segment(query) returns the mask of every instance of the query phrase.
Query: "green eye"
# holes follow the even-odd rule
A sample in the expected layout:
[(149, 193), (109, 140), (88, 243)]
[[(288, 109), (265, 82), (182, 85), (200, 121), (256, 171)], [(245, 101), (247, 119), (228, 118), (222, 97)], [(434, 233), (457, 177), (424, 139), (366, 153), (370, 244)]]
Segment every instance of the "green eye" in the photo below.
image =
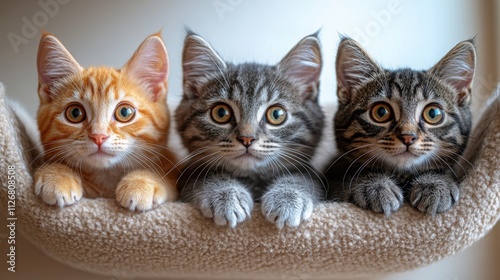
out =
[(119, 121), (119, 122), (123, 122), (123, 123), (131, 121), (135, 115), (136, 110), (135, 109), (133, 106), (127, 103), (123, 103), (118, 106), (115, 111), (115, 119)]
[(86, 115), (85, 110), (83, 106), (79, 104), (72, 104), (67, 108), (65, 113), (66, 119), (70, 122), (75, 123), (79, 123), (86, 119)]
[(442, 110), (439, 106), (433, 104), (425, 107), (422, 114), (424, 121), (428, 123), (428, 124), (435, 125), (441, 123), (444, 117), (444, 114)]
[(374, 121), (380, 123), (384, 123), (388, 121), (392, 118), (392, 111), (390, 105), (386, 103), (379, 103), (374, 106), (373, 107), (371, 111), (371, 116)]
[(212, 119), (216, 122), (222, 124), (228, 123), (230, 120), (232, 115), (231, 114), (231, 110), (229, 106), (225, 104), (218, 104), (212, 108), (211, 115)]
[(268, 109), (266, 116), (267, 120), (270, 124), (275, 125), (279, 125), (283, 123), (286, 120), (287, 114), (286, 110), (279, 106), (273, 106)]

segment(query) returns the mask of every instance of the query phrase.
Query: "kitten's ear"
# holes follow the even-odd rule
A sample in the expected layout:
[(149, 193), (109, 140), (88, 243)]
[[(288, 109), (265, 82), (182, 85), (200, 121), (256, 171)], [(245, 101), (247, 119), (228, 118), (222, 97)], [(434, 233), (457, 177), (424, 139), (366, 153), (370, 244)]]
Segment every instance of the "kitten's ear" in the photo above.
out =
[(162, 39), (160, 33), (156, 33), (145, 39), (122, 70), (127, 76), (131, 77), (145, 87), (148, 92), (150, 99), (154, 101), (165, 100), (167, 93), (167, 82), (169, 67), (169, 63), (167, 51)]
[(219, 74), (223, 74), (226, 68), (226, 64), (210, 45), (210, 44), (197, 34), (188, 31), (188, 33), (185, 39), (182, 57), (183, 77), (184, 89), (184, 94), (191, 98), (198, 96), (200, 86), (206, 82), (209, 78)]
[(442, 81), (443, 81), (452, 87), (457, 92), (457, 102), (462, 105), (465, 104), (469, 104), (471, 97), (471, 93), (472, 83), (475, 71), (476, 53), (473, 40), (468, 40), (459, 43), (450, 51), (434, 66), (427, 72), (438, 77)]
[(292, 49), (280, 62), (277, 67), (280, 74), (304, 87), (307, 94), (306, 98), (310, 98), (315, 99), (317, 96), (319, 81), (321, 71), (322, 63), (320, 44), (316, 34), (312, 34), (304, 38), (298, 43)]
[(57, 84), (67, 77), (82, 71), (82, 68), (57, 38), (49, 33), (44, 33), (40, 41), (37, 56), (37, 66), (39, 86), (39, 95), (42, 102), (50, 102), (53, 98)]
[(375, 76), (384, 72), (382, 68), (371, 58), (355, 40), (348, 38), (342, 38), (338, 48), (336, 60), (336, 71), (338, 91), (337, 92), (339, 101), (348, 102), (352, 99), (353, 91)]

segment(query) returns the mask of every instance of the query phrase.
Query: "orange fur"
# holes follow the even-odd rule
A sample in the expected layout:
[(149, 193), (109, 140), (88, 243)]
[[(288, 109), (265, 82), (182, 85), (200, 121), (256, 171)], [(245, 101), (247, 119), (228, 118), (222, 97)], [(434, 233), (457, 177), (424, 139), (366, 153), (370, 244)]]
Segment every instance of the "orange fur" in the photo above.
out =
[[(36, 191), (46, 203), (64, 206), (75, 202), (69, 193), (75, 192), (79, 185), (86, 197), (116, 197), (121, 206), (134, 210), (147, 210), (163, 202), (176, 200), (178, 196), (175, 184), (178, 172), (174, 166), (177, 158), (166, 147), (170, 122), (169, 111), (166, 103), (168, 66), (168, 55), (158, 34), (152, 35), (144, 41), (129, 61), (120, 71), (107, 67), (96, 67), (82, 68), (56, 38), (49, 34), (44, 34), (41, 40), (38, 54), (39, 88), (40, 105), (37, 119), (45, 154), (46, 163), (35, 173)], [(128, 122), (121, 122), (115, 117), (121, 104), (126, 104), (135, 109), (135, 116)], [(67, 116), (67, 110), (75, 104), (85, 112), (86, 116), (82, 122), (72, 123)], [(103, 142), (99, 144), (94, 135), (102, 135)]]

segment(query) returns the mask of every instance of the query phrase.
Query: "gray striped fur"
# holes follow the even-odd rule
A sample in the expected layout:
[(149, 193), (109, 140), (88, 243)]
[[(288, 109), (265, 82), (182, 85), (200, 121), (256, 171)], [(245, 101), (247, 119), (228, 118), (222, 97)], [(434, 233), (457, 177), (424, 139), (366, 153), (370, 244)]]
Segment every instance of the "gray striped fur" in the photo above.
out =
[[(255, 200), (262, 203), (262, 214), (279, 228), (285, 225), (294, 227), (310, 216), (315, 202), (325, 196), (319, 173), (309, 163), (320, 139), (323, 126), (323, 114), (318, 102), (318, 89), (321, 66), (320, 46), (316, 35), (307, 36), (296, 45), (281, 62), (273, 66), (253, 63), (233, 64), (225, 62), (201, 36), (189, 32), (185, 40), (183, 55), (184, 95), (175, 115), (178, 130), (184, 144), (191, 154), (185, 161), (185, 169), (178, 184), (181, 190), (181, 198), (196, 205), (206, 217), (213, 218), (217, 224), (235, 226), (249, 217)], [(211, 116), (211, 111), (217, 104), (226, 104), (232, 110), (232, 117), (227, 124), (217, 124)], [(277, 127), (266, 120), (266, 111), (276, 104), (286, 109), (287, 115), (285, 122)], [(236, 137), (256, 138), (247, 149)], [(246, 150), (252, 156), (241, 156)]]

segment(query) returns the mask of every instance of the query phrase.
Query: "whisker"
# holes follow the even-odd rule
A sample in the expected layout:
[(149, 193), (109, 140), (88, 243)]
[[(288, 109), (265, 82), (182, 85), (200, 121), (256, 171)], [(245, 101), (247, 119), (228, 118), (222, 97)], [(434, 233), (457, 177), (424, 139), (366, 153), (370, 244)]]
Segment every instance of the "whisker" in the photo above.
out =
[(178, 185), (180, 179), (183, 178), (184, 174), (189, 170), (192, 168), (190, 167), (197, 165), (200, 161), (201, 163), (202, 164), (198, 166), (192, 171), (190, 171), (190, 175), (189, 176), (185, 181), (185, 183), (182, 189), (184, 190), (192, 175), (201, 167), (199, 166), (203, 166), (204, 162), (203, 162), (206, 158), (217, 154), (217, 152), (213, 152), (211, 153), (194, 159), (194, 161), (190, 161), (189, 165), (185, 167), (181, 173), (176, 181), (176, 185)]
[(297, 157), (297, 156), (284, 153), (279, 154), (284, 157), (287, 157), (288, 159), (296, 161), (298, 163), (305, 169), (309, 176), (313, 185), (314, 185), (314, 182), (311, 173), (308, 171), (311, 171), (321, 184), (325, 192), (325, 194), (328, 190), (328, 186), (326, 186), (324, 182), (326, 178), (321, 174), (321, 175), (313, 168), (306, 162), (302, 162), (302, 159)]
[(141, 149), (140, 150), (150, 153), (156, 157), (158, 163), (164, 163), (164, 161), (162, 161), (162, 159), (166, 161), (172, 165), (171, 171), (175, 167), (176, 163), (174, 163), (171, 159), (159, 152), (149, 147), (139, 145), (134, 147)]
[(376, 144), (365, 144), (350, 150), (341, 155), (337, 157), (335, 161), (329, 165), (329, 167), (325, 169), (325, 174), (335, 163), (346, 155), (354, 151), (367, 147), (375, 145)]
[(438, 155), (435, 155), (438, 159), (444, 163), (454, 175), (457, 179), (458, 178), (457, 174), (456, 174), (451, 166), (442, 158)]
[[(219, 157), (213, 159), (211, 165), (210, 163), (207, 170), (205, 173), (203, 180), (203, 186), (205, 189), (206, 183), (206, 179), (212, 168), (212, 167), (216, 167), (214, 168), (216, 171), (219, 165), (223, 160), (220, 160), (225, 158), (221, 155), (217, 156)], [(194, 185), (193, 183), (193, 187), (198, 179), (198, 178), (204, 170), (202, 170), (196, 179)]]
[[(290, 161), (291, 160), (293, 159), (282, 153), (280, 155), (282, 159), (286, 160), (289, 163), (293, 166), (295, 170), (299, 172), (304, 180), (305, 183), (307, 181), (303, 173), (295, 164)], [(309, 176), (309, 178), (311, 181), (312, 185), (314, 185), (312, 177), (310, 173), (307, 169), (305, 169)], [(314, 192), (313, 188), (312, 190), (311, 188), (311, 194), (315, 193)], [(304, 166), (302, 163), (298, 162), (303, 168)]]
[(452, 151), (453, 150), (446, 149), (441, 150), (446, 153), (450, 153), (455, 156), (464, 161), (472, 168), (475, 166), (468, 160), (460, 154), (457, 153)]
[(152, 143), (147, 142), (143, 141), (139, 141), (136, 143), (152, 148), (157, 148), (161, 149), (166, 150), (179, 156), (183, 154), (181, 153), (176, 150), (170, 148), (166, 145), (163, 145)]
[(381, 148), (376, 148), (371, 150), (370, 150), (364, 153), (355, 159), (353, 161), (348, 167), (345, 172), (342, 181), (342, 186), (346, 185), (345, 184), (345, 180), (350, 169), (356, 162), (357, 161), (366, 155), (371, 153)]
[(359, 167), (351, 178), (349, 186), (349, 189), (352, 189), (352, 184), (355, 179), (356, 183), (358, 179), (364, 169), (375, 159), (379, 157), (380, 157), (381, 153), (374, 155), (367, 160)]
[[(187, 184), (189, 183), (193, 189), (191, 190), (193, 193), (196, 187), (196, 184), (199, 178), (206, 168), (208, 167), (208, 168), (207, 172), (203, 173), (205, 174), (203, 183), (202, 188), (204, 189), (206, 185), (206, 181), (205, 180), (207, 174), (208, 176), (209, 171), (211, 168), (212, 164), (213, 164), (217, 163), (221, 157), (223, 156), (219, 155), (213, 158), (212, 158), (207, 161), (203, 161), (190, 175), (183, 186), (181, 194), (186, 188), (187, 190)], [(191, 180), (191, 176), (197, 173), (197, 175), (194, 181)], [(199, 172), (195, 172), (202, 167), (203, 167)]]

